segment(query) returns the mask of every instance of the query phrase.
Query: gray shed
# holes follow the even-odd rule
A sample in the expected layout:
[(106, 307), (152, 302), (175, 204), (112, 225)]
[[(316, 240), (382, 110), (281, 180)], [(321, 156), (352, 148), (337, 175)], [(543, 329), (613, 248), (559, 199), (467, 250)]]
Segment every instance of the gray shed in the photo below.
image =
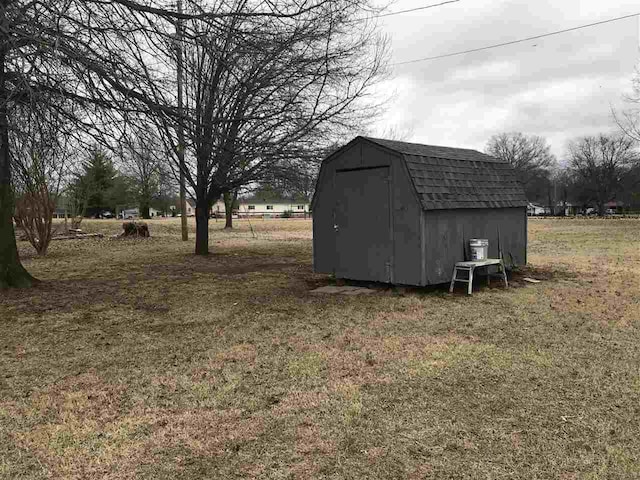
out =
[(507, 266), (526, 264), (527, 230), (526, 197), (513, 169), (509, 164), (474, 150), (424, 145), (364, 137), (358, 137), (325, 159), (322, 163), (312, 204), (313, 216), (313, 250), (314, 270), (319, 273), (332, 273), (338, 278), (423, 286), (450, 281), (454, 263), (465, 259), (466, 244), (470, 238), (486, 238), (490, 240), (489, 257), (498, 257), (498, 236)]

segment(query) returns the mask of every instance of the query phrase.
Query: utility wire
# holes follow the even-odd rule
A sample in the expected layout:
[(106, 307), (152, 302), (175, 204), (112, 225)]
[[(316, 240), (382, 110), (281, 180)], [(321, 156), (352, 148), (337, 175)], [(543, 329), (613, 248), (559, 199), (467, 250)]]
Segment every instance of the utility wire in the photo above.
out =
[(369, 18), (379, 18), (386, 17), (408, 13), (432, 8), (448, 4), (455, 3), (459, 2), (461, 0), (447, 0), (449, 1), (444, 1), (440, 3), (427, 5), (425, 6), (419, 7), (398, 11), (381, 14), (375, 15)]
[(453, 3), (457, 3), (461, 0), (448, 0), (442, 2), (404, 10), (392, 12), (373, 15), (367, 17), (357, 18), (347, 23), (353, 23), (366, 22), (374, 19), (393, 16), (423, 10), (429, 9)]
[(577, 30), (604, 24), (639, 16), (640, 12), (623, 16), (601, 21), (561, 30), (548, 33), (511, 41), (502, 43), (494, 44), (478, 48), (461, 51), (440, 55), (421, 58), (407, 61), (399, 62), (391, 64), (393, 66), (409, 64), (461, 55), (510, 45), (561, 34)]

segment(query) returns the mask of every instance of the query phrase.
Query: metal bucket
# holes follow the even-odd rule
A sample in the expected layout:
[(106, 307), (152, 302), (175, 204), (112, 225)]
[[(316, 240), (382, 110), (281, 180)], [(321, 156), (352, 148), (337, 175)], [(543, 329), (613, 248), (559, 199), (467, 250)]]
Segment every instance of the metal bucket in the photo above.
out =
[(488, 253), (489, 243), (488, 239), (470, 239), (469, 242), (471, 261), (484, 260), (488, 258)]

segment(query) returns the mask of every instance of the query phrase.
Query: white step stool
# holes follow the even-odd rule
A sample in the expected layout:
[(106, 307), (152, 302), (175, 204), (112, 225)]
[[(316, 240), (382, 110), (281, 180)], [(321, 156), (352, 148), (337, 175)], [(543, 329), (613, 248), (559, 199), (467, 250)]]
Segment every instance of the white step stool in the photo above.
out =
[[(474, 271), (475, 269), (484, 267), (487, 268), (494, 265), (498, 266), (499, 270), (504, 281), (505, 288), (508, 288), (508, 283), (505, 268), (502, 259), (486, 259), (482, 260), (457, 262), (454, 267), (452, 279), (450, 285), (449, 292), (453, 294), (455, 282), (463, 282), (468, 284), (467, 294), (472, 295), (472, 286)], [(457, 276), (458, 272), (467, 272), (466, 278), (460, 278)], [(490, 285), (490, 274), (487, 274), (487, 285)]]

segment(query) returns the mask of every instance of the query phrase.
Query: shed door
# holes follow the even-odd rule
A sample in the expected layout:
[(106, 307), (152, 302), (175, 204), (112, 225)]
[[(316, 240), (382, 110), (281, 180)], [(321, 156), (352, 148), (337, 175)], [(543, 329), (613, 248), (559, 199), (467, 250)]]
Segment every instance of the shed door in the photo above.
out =
[(336, 171), (335, 184), (336, 199), (335, 214), (336, 251), (335, 274), (338, 278), (391, 282), (391, 257), (392, 247), (391, 224), (389, 198), (390, 184), (388, 166), (353, 170)]

